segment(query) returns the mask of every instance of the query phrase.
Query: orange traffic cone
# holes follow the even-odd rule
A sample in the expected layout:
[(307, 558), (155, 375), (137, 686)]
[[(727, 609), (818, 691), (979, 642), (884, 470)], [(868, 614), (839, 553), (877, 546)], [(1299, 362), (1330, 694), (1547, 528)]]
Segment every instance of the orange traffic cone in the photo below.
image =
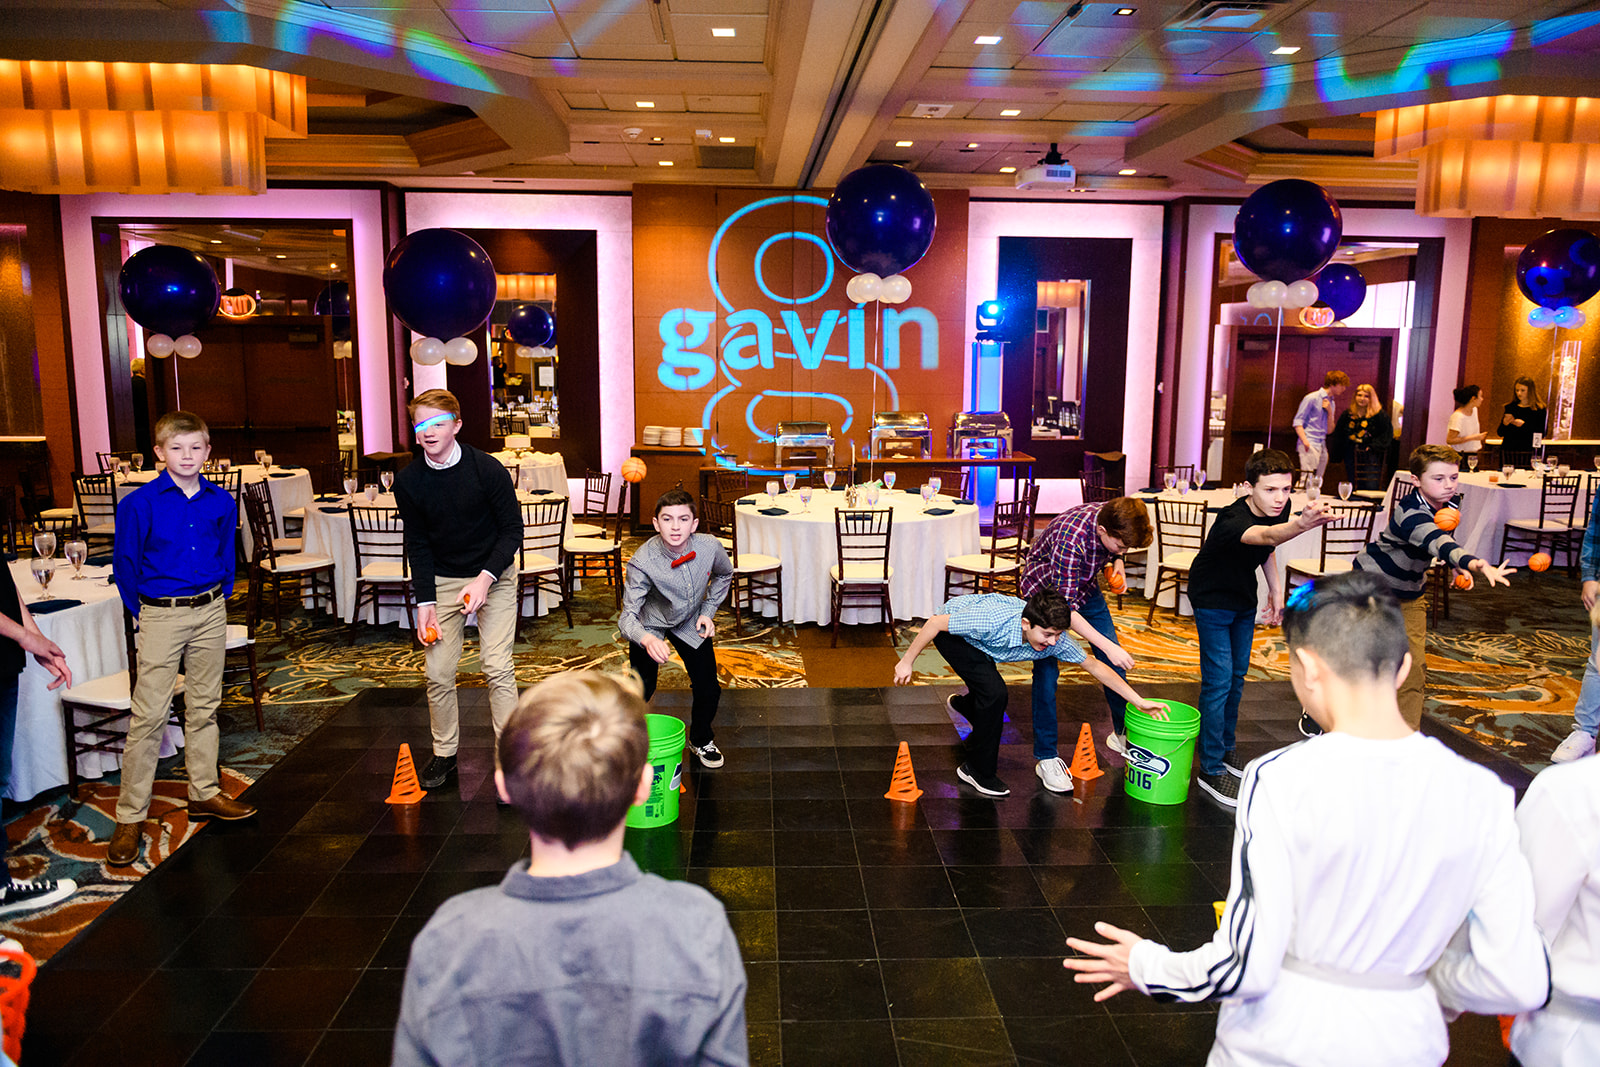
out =
[(886, 799), (907, 802), (914, 802), (924, 793), (917, 785), (907, 742), (900, 741), (889, 791), (885, 795)]
[(1513, 1015), (1502, 1015), (1498, 1017), (1503, 1044), (1507, 1051), (1511, 1051), (1511, 1032), (1516, 1017)]
[(408, 744), (401, 743), (399, 750), (391, 792), (385, 801), (390, 804), (411, 804), (419, 802), (427, 793), (421, 789)]
[(1083, 723), (1068, 774), (1077, 779), (1092, 779), (1102, 776), (1104, 772), (1099, 768), (1093, 734), (1089, 724)]

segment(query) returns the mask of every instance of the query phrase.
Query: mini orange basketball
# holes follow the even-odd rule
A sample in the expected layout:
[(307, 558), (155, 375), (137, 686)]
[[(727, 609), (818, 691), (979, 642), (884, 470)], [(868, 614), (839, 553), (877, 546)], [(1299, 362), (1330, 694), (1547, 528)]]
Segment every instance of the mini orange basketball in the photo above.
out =
[(436, 642), (440, 638), (436, 627), (430, 625), (422, 631), (421, 637), (424, 644), (430, 645)]
[(1455, 575), (1453, 583), (1455, 587), (1460, 590), (1471, 590), (1474, 586), (1474, 579), (1470, 573), (1463, 571)]
[(1446, 531), (1453, 531), (1458, 527), (1460, 519), (1460, 511), (1452, 505), (1439, 510), (1434, 517), (1434, 523), (1440, 529)]
[(647, 467), (643, 460), (637, 457), (630, 457), (624, 461), (621, 467), (621, 473), (624, 480), (630, 483), (639, 483), (646, 477)]
[(1110, 591), (1114, 594), (1122, 594), (1126, 592), (1127, 586), (1125, 577), (1119, 577), (1114, 565), (1108, 564), (1104, 569), (1104, 576)]
[(1528, 561), (1528, 568), (1539, 573), (1546, 570), (1552, 565), (1552, 556), (1547, 553), (1541, 552), (1531, 555)]

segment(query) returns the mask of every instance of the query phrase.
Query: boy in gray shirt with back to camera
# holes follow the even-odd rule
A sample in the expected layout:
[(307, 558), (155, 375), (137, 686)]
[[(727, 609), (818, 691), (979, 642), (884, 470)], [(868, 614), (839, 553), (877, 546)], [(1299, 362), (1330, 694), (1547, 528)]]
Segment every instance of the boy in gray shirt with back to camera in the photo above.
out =
[(499, 796), (517, 809), (530, 827), (531, 861), (513, 866), (499, 885), (465, 892), (444, 903), (412, 943), (392, 1058), (394, 1067), (452, 1064), (538, 1063), (570, 1065), (679, 1064), (746, 1066), (745, 971), (723, 906), (703, 888), (643, 873), (622, 848), (627, 809), (649, 797), (652, 778), (644, 704), (634, 683), (596, 672), (573, 672), (553, 677), (528, 690), (502, 732), (495, 781)]

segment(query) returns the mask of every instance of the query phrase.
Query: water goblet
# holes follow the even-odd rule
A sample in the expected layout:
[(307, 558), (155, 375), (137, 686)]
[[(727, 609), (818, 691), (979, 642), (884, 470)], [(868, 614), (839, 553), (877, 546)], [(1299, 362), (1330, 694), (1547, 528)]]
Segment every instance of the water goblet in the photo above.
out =
[(813, 490), (812, 486), (808, 483), (799, 486), (798, 494), (803, 506), (802, 511), (809, 511), (809, 503), (812, 496)]
[(263, 453), (261, 461), (266, 473), (270, 474), (273, 464), (273, 456), (269, 453)]
[(1469, 472), (1476, 472), (1479, 466), (1480, 458), (1477, 453), (1469, 453), (1467, 456), (1467, 463)]
[(223, 457), (217, 461), (220, 472), (227, 473), (231, 468), (231, 459), (227, 457)]
[(1513, 477), (1515, 470), (1514, 464), (1507, 463), (1503, 465), (1501, 472), (1504, 480), (1508, 480)]
[(1559, 456), (1552, 454), (1544, 456), (1544, 463), (1546, 471), (1558, 471), (1560, 465)]
[(1338, 485), (1338, 494), (1341, 499), (1348, 501), (1353, 491), (1353, 483), (1346, 481), (1341, 481)]
[[(389, 470), (382, 470), (379, 476), (381, 485), (384, 493), (390, 492), (395, 476), (393, 471)], [(531, 470), (528, 477), (531, 483)]]
[[(896, 472), (893, 470), (884, 471), (883, 478), (883, 483), (886, 489), (893, 490), (896, 479)], [(1600, 467), (1600, 459), (1597, 459), (1597, 467)]]
[(922, 485), (920, 492), (921, 497), (925, 505), (924, 511), (926, 512), (936, 491), (930, 480)]
[(874, 507), (878, 504), (880, 491), (879, 486), (875, 483), (869, 483), (866, 487), (866, 502), (869, 507)]
[(88, 551), (86, 542), (79, 540), (69, 540), (64, 547), (64, 553), (65, 557), (74, 569), (74, 580), (80, 580), (82, 568), (87, 559)]
[(1306, 480), (1306, 492), (1308, 501), (1315, 501), (1320, 498), (1321, 480), (1317, 475), (1310, 475)]
[(264, 449), (256, 449), (254, 452), (254, 456), (256, 463), (258, 466), (263, 464), (263, 458), (267, 455)]
[(118, 480), (126, 482), (130, 467), (128, 461), (124, 460), (118, 460), (115, 465), (115, 470)]
[(835, 484), (837, 475), (835, 470), (828, 468), (823, 473), (823, 480), (825, 488), (831, 492)]
[(792, 492), (795, 488), (797, 477), (797, 472), (790, 471), (783, 473), (782, 480), (785, 492)]
[(1196, 490), (1202, 490), (1207, 479), (1207, 475), (1204, 469), (1197, 467), (1194, 474), (1194, 486)]
[(343, 486), (346, 496), (354, 496), (359, 484), (358, 478), (347, 476), (343, 480)]
[(137, 452), (132, 455), (131, 459), (132, 467), (135, 472), (142, 472), (145, 460), (145, 455), (141, 452)]
[(1187, 478), (1180, 478), (1175, 481), (1175, 488), (1180, 496), (1185, 496), (1189, 490), (1191, 481)]
[(1164, 486), (1166, 491), (1170, 492), (1176, 487), (1177, 481), (1176, 472), (1168, 470), (1164, 473), (1163, 478)]
[(50, 559), (54, 555), (57, 545), (57, 536), (53, 531), (41, 530), (35, 533), (33, 542), (37, 558)]
[(938, 476), (929, 476), (928, 483), (932, 488), (934, 494), (938, 493), (942, 487), (942, 478)]
[(36, 582), (40, 585), (42, 592), (41, 600), (48, 600), (52, 598), (48, 590), (48, 586), (53, 575), (55, 567), (54, 563), (48, 559), (35, 558), (30, 565), (32, 575)]
[(780, 483), (778, 479), (769, 479), (766, 483), (766, 493), (769, 499), (768, 506), (773, 508), (776, 504), (776, 497), (778, 494)]
[(364, 486), (364, 492), (366, 499), (369, 503), (376, 503), (379, 493), (379, 487), (375, 484), (368, 484)]

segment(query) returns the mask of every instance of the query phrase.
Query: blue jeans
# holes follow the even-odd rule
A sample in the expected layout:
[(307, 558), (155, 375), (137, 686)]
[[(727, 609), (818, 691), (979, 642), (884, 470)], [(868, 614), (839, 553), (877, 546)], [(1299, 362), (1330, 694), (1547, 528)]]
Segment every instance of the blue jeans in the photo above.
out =
[(1593, 735), (1600, 731), (1600, 629), (1592, 633), (1591, 654), (1587, 661), (1579, 695), (1576, 702), (1574, 715), (1576, 728)]
[[(1058, 727), (1056, 701), (1060, 661), (1052, 656), (1034, 661), (1032, 677), (1032, 712), (1034, 739), (1034, 756), (1036, 761), (1057, 758)], [(1117, 634), (1109, 609), (1099, 589), (1095, 588), (1086, 601), (1075, 609), (1097, 632), (1116, 642)], [(1107, 687), (1104, 691), (1116, 733), (1125, 733), (1125, 700)], [(1110, 665), (1106, 656), (1097, 648), (1090, 646), (1091, 653), (1103, 663)], [(1120, 677), (1126, 679), (1125, 671), (1113, 668)]]
[(1200, 699), (1201, 726), (1199, 737), (1200, 773), (1211, 776), (1225, 774), (1224, 757), (1235, 745), (1235, 731), (1245, 675), (1248, 671), (1256, 608), (1240, 611), (1196, 607), (1194, 617), (1198, 638), (1201, 674)]

